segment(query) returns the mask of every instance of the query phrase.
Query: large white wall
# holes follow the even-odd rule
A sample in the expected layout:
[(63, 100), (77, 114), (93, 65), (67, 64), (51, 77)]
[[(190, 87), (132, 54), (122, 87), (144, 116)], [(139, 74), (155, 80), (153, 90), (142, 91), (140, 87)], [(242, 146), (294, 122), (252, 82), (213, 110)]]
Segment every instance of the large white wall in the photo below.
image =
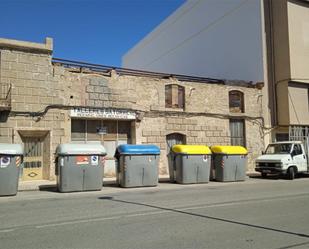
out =
[(134, 47), (123, 56), (122, 61), (122, 67), (162, 72), (226, 79), (232, 79), (252, 81), (263, 81), (263, 57), (261, 15), (261, 11), (260, 0), (188, 0), (161, 24)]

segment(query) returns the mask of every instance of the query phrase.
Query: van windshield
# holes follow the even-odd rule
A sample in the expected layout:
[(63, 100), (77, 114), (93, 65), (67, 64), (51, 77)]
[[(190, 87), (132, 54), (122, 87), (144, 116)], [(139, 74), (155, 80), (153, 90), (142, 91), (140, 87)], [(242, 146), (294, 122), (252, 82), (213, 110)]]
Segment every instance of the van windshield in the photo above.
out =
[(265, 153), (268, 154), (289, 154), (291, 150), (292, 144), (269, 144), (267, 148)]

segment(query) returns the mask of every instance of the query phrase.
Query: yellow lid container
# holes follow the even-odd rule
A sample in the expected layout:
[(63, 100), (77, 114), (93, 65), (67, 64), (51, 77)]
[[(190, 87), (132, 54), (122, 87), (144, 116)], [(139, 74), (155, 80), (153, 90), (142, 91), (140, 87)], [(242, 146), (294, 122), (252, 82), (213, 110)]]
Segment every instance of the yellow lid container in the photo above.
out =
[(172, 148), (172, 150), (174, 153), (187, 154), (203, 155), (207, 154), (211, 154), (211, 151), (208, 146), (200, 145), (181, 145), (177, 144), (179, 145), (174, 145)]
[(211, 151), (215, 154), (223, 154), (240, 155), (244, 155), (248, 154), (248, 153), (247, 149), (241, 146), (211, 146)]

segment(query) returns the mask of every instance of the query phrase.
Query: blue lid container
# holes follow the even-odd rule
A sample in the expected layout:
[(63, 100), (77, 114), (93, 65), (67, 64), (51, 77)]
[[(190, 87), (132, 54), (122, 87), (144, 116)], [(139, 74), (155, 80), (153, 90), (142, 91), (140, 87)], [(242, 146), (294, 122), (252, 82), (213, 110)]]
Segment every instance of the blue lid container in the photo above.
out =
[(117, 147), (116, 154), (121, 155), (160, 155), (160, 150), (158, 146), (149, 144), (138, 145), (126, 144), (122, 144)]

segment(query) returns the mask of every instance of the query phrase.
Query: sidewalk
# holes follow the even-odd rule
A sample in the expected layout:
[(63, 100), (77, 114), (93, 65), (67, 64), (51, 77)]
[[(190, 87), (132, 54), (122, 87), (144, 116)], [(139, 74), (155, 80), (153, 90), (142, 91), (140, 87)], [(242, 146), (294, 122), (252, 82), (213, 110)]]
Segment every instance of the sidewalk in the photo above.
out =
[[(44, 180), (38, 180), (36, 181), (24, 181), (19, 182), (18, 190), (19, 192), (24, 191), (35, 191), (47, 189), (56, 189), (56, 181)], [(116, 184), (116, 178), (114, 177), (110, 178), (104, 178), (103, 185), (107, 186)], [(169, 180), (169, 175), (160, 175), (159, 178), (159, 182), (168, 182)], [(247, 172), (247, 177), (259, 176), (260, 174), (256, 172)]]

